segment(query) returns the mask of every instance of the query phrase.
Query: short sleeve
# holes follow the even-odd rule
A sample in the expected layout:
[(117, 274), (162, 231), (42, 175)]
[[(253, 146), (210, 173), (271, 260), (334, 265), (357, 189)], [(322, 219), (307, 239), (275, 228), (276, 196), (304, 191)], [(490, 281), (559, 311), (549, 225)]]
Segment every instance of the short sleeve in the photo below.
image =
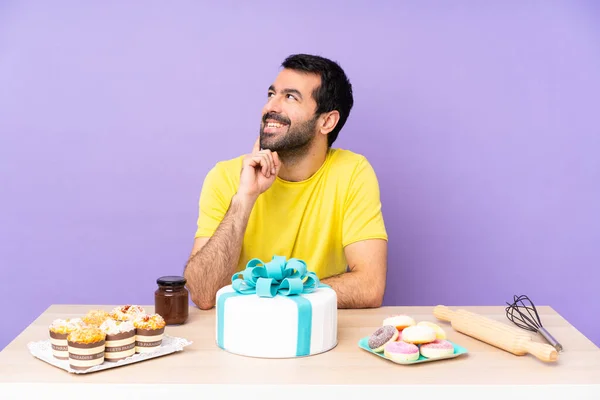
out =
[(380, 198), (380, 192), (378, 180), (374, 170), (366, 158), (362, 158), (353, 173), (346, 197), (343, 213), (342, 236), (342, 243), (344, 247), (358, 241), (370, 239), (388, 239), (382, 212), (382, 206)]
[(227, 180), (223, 169), (217, 164), (209, 171), (204, 180), (199, 200), (199, 210), (197, 222), (197, 229), (195, 234), (195, 238), (212, 236), (220, 224), (229, 208), (232, 195), (228, 189)]

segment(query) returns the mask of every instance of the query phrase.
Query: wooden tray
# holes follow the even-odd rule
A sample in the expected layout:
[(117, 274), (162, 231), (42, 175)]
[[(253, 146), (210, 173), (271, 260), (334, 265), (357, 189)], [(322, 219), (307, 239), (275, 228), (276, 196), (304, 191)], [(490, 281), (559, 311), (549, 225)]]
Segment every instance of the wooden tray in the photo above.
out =
[(437, 358), (429, 359), (421, 355), (420, 355), (418, 360), (412, 361), (405, 361), (407, 362), (397, 361), (393, 360), (385, 356), (383, 352), (379, 353), (374, 352), (369, 348), (368, 344), (369, 336), (359, 339), (358, 345), (360, 348), (372, 354), (397, 364), (408, 365), (416, 364), (426, 362), (433, 362), (441, 360), (455, 358), (461, 355), (468, 353), (467, 349), (450, 341), (454, 348), (454, 354), (447, 356)]

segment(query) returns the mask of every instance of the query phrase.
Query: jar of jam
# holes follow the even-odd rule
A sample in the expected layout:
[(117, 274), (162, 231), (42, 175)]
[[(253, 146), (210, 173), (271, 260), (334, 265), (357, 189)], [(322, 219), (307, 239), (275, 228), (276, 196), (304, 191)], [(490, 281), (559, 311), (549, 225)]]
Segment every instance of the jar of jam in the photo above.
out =
[(189, 293), (185, 286), (186, 282), (186, 278), (179, 276), (164, 276), (157, 279), (158, 288), (155, 292), (155, 312), (163, 317), (167, 325), (179, 325), (185, 323), (188, 317), (189, 301)]

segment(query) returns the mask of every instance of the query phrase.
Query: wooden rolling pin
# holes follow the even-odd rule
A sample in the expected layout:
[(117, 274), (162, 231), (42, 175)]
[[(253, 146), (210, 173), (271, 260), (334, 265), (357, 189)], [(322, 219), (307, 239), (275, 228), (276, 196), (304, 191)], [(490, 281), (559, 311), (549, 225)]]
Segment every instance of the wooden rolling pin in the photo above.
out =
[[(524, 331), (521, 329), (514, 326), (510, 326), (507, 324), (502, 323), (498, 323), (498, 328), (506, 332), (514, 333), (519, 334), (526, 334), (532, 336), (528, 331)], [(469, 316), (473, 318), (480, 319), (486, 321), (498, 322), (482, 315), (478, 314), (462, 309), (458, 309), (453, 312), (465, 316)]]
[(532, 341), (531, 336), (525, 332), (519, 332), (515, 328), (489, 318), (463, 310), (453, 311), (447, 307), (442, 305), (438, 305), (434, 309), (433, 313), (435, 317), (441, 320), (450, 322), (452, 327), (457, 331), (516, 355), (521, 356), (529, 353), (541, 360), (547, 362), (553, 362), (557, 360), (558, 354), (555, 348), (549, 344), (545, 344)]

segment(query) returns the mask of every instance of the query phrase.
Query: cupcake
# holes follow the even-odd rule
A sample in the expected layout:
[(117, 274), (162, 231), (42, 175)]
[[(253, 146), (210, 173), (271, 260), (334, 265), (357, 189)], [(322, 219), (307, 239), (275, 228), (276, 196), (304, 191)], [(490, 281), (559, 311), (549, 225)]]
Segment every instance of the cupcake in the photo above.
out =
[(68, 360), (68, 347), (67, 338), (69, 333), (84, 326), (84, 322), (79, 318), (72, 319), (56, 319), (49, 327), (49, 333), (53, 356), (58, 359), (63, 360)]
[(164, 332), (164, 328), (166, 324), (164, 319), (158, 314), (154, 314), (150, 315), (139, 315), (134, 321), (134, 325), (136, 329), (136, 353), (150, 353), (159, 349), (161, 345)]
[(116, 307), (110, 312), (110, 317), (118, 321), (133, 321), (137, 316), (145, 314), (145, 310), (141, 306), (133, 305), (125, 305), (123, 306)]
[(69, 362), (71, 369), (78, 370), (85, 370), (104, 362), (105, 342), (106, 335), (100, 328), (91, 326), (92, 327), (85, 327), (75, 330), (68, 335), (68, 344)]
[(115, 362), (134, 355), (135, 353), (135, 334), (136, 330), (132, 321), (117, 321), (113, 319), (107, 319), (99, 328), (106, 334), (105, 343), (105, 350), (104, 357), (105, 361)]
[(110, 314), (106, 311), (102, 310), (90, 310), (82, 319), (85, 324), (89, 326), (100, 327), (106, 320), (110, 318)]

